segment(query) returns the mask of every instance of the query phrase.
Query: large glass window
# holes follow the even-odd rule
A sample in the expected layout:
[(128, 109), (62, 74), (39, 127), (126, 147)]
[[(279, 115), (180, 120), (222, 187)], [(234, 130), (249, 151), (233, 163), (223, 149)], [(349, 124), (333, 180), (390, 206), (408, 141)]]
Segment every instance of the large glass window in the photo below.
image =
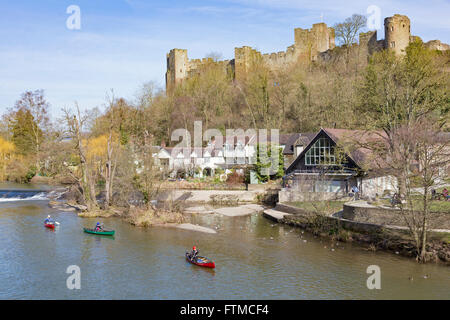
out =
[(335, 146), (331, 146), (329, 139), (323, 138), (319, 138), (311, 147), (305, 154), (305, 165), (311, 165), (309, 166), (318, 165), (336, 165), (336, 159), (334, 147)]

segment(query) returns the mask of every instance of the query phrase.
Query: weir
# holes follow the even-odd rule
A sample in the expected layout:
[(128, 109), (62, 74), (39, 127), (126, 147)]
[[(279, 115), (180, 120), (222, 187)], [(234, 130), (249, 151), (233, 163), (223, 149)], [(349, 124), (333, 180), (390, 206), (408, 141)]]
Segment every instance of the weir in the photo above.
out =
[(29, 189), (31, 190), (23, 189), (10, 189), (8, 190), (0, 190), (0, 201), (8, 201), (31, 200), (48, 200), (48, 196), (51, 191), (52, 190), (41, 190)]

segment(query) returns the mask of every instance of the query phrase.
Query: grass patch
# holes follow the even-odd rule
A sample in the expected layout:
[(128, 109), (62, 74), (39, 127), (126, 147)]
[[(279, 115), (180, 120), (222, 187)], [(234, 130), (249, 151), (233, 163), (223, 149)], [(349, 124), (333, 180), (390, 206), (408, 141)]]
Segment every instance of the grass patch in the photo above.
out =
[(432, 201), (430, 204), (430, 211), (434, 212), (449, 213), (450, 213), (450, 201)]
[(343, 206), (345, 202), (346, 201), (308, 201), (304, 202), (290, 202), (286, 204), (297, 207), (309, 212), (315, 212), (325, 214), (332, 214), (337, 212), (343, 210)]
[[(428, 201), (429, 209), (431, 212), (442, 213), (450, 213), (450, 201), (438, 200)], [(423, 209), (423, 200), (418, 197), (417, 199), (413, 200), (413, 207), (417, 210)], [(381, 203), (386, 206), (391, 206), (389, 200), (381, 200)]]

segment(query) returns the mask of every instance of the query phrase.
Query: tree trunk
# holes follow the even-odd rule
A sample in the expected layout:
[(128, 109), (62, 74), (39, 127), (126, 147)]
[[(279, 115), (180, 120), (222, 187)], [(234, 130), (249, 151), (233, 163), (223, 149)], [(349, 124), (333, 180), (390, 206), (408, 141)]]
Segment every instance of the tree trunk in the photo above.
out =
[(111, 131), (110, 133), (107, 144), (107, 158), (105, 174), (105, 209), (108, 209), (110, 205), (111, 200), (112, 182), (112, 159), (113, 149), (111, 139), (112, 141), (112, 136)]

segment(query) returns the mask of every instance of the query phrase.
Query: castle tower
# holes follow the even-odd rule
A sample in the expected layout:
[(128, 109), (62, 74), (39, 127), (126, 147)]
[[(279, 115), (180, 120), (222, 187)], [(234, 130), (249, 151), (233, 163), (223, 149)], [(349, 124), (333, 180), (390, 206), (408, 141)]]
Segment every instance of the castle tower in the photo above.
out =
[(335, 47), (335, 33), (333, 28), (329, 27), (324, 23), (318, 23), (313, 25), (311, 29), (306, 29), (298, 28), (294, 29), (295, 46), (295, 50), (299, 52), (301, 56), (308, 57), (312, 60), (316, 60), (318, 53), (324, 52)]
[(248, 72), (253, 64), (262, 63), (262, 57), (261, 53), (252, 48), (248, 46), (245, 46), (240, 48), (235, 48), (235, 56), (234, 63), (235, 75), (235, 79), (239, 81), (244, 80)]
[(397, 54), (405, 54), (405, 48), (409, 45), (410, 41), (410, 21), (408, 17), (403, 15), (395, 14), (394, 16), (385, 18), (384, 22), (385, 30), (385, 48), (393, 50)]
[(183, 49), (172, 49), (167, 55), (167, 61), (166, 84), (166, 88), (169, 89), (173, 86), (177, 84), (187, 77), (188, 69), (188, 61), (187, 50)]

